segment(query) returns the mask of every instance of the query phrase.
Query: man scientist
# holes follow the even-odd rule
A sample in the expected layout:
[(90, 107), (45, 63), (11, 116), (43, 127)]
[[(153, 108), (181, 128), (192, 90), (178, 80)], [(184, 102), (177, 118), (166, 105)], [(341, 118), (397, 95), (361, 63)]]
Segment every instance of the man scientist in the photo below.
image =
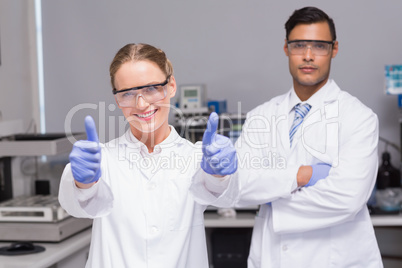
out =
[[(357, 99), (339, 88), (335, 82), (329, 78), (331, 61), (338, 54), (338, 44), (333, 20), (323, 11), (314, 7), (307, 7), (294, 11), (285, 24), (286, 34), (284, 51), (289, 63), (289, 70), (293, 80), (293, 86), (287, 93), (276, 97), (249, 112), (240, 137), (236, 143), (239, 164), (237, 172), (230, 176), (238, 176), (241, 191), (234, 201), (235, 206), (261, 205), (255, 222), (248, 262), (248, 268), (290, 268), (359, 267), (364, 268), (383, 267), (379, 250), (368, 210), (366, 205), (375, 183), (377, 168), (378, 120), (376, 114)], [(325, 179), (315, 181), (313, 187), (301, 187), (296, 182), (298, 166), (313, 166), (313, 176), (321, 167), (332, 166)], [(273, 154), (286, 160), (286, 167), (280, 168), (273, 166), (266, 168), (247, 165), (246, 157), (263, 159)]]

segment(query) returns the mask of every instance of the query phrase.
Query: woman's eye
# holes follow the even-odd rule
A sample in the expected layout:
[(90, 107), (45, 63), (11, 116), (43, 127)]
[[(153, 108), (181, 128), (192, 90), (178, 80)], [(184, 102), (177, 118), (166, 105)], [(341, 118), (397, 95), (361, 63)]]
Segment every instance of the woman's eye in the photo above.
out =
[(148, 87), (144, 89), (144, 93), (152, 93), (158, 90), (157, 89), (155, 86), (150, 86), (152, 87)]
[(135, 95), (135, 93), (131, 91), (126, 91), (128, 92), (124, 92), (122, 96), (124, 98), (129, 98)]

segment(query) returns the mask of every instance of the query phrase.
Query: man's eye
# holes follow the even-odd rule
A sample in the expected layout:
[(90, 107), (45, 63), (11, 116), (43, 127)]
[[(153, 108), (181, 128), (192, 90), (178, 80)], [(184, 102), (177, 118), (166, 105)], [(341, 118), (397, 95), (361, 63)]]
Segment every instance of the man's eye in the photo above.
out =
[(299, 49), (304, 48), (307, 46), (303, 43), (294, 43), (294, 48)]
[(326, 49), (326, 44), (322, 44), (318, 43), (319, 44), (314, 44), (314, 47), (315, 49), (324, 50)]

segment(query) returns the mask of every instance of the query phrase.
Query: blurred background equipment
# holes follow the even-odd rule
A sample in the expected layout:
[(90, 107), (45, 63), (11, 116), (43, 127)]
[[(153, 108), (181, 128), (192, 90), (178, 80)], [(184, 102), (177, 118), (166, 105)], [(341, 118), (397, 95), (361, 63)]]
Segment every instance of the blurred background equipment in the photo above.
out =
[[(385, 143), (385, 147), (380, 159), (381, 163), (378, 168), (376, 183), (370, 198), (367, 203), (371, 214), (399, 214), (401, 210), (402, 200), (401, 175), (400, 169), (402, 166), (401, 162), (399, 168), (393, 167), (391, 160), (391, 153), (387, 150), (390, 147), (396, 150), (400, 157), (402, 153), (400, 147), (396, 144), (380, 136), (378, 141)], [(384, 92), (388, 95), (398, 95), (398, 107), (402, 113), (402, 65), (385, 65), (384, 76), (385, 74), (384, 85)], [(401, 143), (402, 145), (402, 118), (400, 115), (400, 132), (399, 134)]]
[(400, 170), (394, 167), (391, 162), (391, 156), (387, 149), (389, 145), (390, 145), (397, 150), (400, 151), (399, 147), (380, 137), (380, 141), (386, 142), (386, 147), (384, 152), (382, 154), (382, 162), (378, 169), (377, 178), (375, 188), (373, 192), (371, 203), (371, 210), (372, 214), (399, 214), (401, 209), (402, 199), (401, 178), (401, 174)]
[[(51, 195), (50, 185), (50, 181), (41, 179), (39, 173), (38, 158), (42, 156), (51, 156), (70, 152), (74, 141), (85, 138), (85, 134), (67, 134), (63, 133), (33, 134), (23, 133), (22, 128), (12, 122), (1, 122), (0, 127), (0, 174), (0, 241), (27, 241), (58, 242), (87, 228), (92, 225), (92, 220), (73, 218), (62, 209), (58, 201), (56, 194)], [(13, 191), (12, 158), (22, 156), (30, 156), (35, 158), (33, 176), (35, 181), (33, 185), (35, 189), (32, 193), (32, 196), (23, 196), (13, 197)]]
[(195, 109), (195, 110), (206, 107), (206, 86), (202, 84), (196, 84), (192, 85), (183, 85), (179, 87), (180, 94), (179, 107), (182, 109), (188, 110)]
[(219, 116), (219, 114), (226, 113), (227, 111), (227, 101), (225, 100), (220, 101), (216, 100), (210, 100), (212, 101), (208, 101), (208, 109), (212, 112), (216, 112)]

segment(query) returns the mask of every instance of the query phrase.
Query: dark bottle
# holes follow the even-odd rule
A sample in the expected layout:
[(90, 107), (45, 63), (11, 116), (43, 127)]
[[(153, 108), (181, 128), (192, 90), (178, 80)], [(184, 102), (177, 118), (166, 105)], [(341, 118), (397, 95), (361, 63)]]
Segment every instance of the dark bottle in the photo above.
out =
[(388, 188), (401, 187), (401, 182), (400, 171), (394, 167), (392, 165), (390, 161), (390, 155), (387, 151), (382, 154), (382, 163), (378, 170), (376, 185), (377, 190), (385, 189)]

